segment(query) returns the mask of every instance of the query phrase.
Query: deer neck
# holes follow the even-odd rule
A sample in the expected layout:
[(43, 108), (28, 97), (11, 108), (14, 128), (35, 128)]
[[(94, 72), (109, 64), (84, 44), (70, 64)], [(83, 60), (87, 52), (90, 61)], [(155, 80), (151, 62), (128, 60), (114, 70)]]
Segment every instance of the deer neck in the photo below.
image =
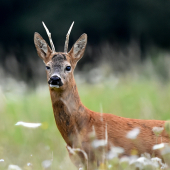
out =
[(56, 123), (59, 130), (66, 143), (71, 146), (73, 146), (73, 142), (75, 145), (75, 141), (74, 143), (73, 140), (77, 140), (76, 137), (78, 132), (81, 131), (82, 125), (81, 126), (79, 122), (86, 121), (87, 119), (87, 114), (85, 114), (86, 110), (85, 112), (86, 109), (81, 102), (76, 85), (75, 80), (67, 87), (67, 89), (63, 91), (55, 90), (50, 89), (50, 92), (53, 110)]

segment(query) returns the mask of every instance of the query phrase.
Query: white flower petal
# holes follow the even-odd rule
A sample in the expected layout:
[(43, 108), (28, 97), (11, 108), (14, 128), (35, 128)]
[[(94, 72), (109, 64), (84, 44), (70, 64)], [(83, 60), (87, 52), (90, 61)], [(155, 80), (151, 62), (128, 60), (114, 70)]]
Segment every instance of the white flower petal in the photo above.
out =
[(20, 121), (18, 122), (14, 125), (19, 126), (19, 125), (22, 126), (30, 128), (36, 128), (42, 125), (41, 123), (29, 123)]
[(52, 162), (51, 160), (44, 160), (42, 163), (42, 167), (45, 169), (49, 168), (51, 166)]
[(162, 144), (157, 144), (153, 146), (153, 150), (161, 149), (165, 146), (164, 143), (160, 143)]
[(8, 170), (23, 170), (17, 165), (9, 165), (8, 168)]
[(133, 129), (127, 133), (126, 137), (130, 139), (136, 139), (136, 138), (140, 132), (140, 129), (139, 128), (135, 128)]
[(92, 142), (92, 146), (95, 148), (101, 147), (102, 146), (106, 146), (107, 144), (107, 140), (95, 140)]

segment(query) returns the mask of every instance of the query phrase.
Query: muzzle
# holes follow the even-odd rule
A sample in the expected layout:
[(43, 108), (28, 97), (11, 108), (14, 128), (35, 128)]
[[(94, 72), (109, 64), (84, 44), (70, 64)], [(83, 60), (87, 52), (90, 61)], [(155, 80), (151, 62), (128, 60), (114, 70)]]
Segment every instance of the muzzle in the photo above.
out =
[(53, 87), (58, 88), (62, 86), (63, 84), (60, 77), (56, 76), (52, 76), (48, 82), (48, 84), (51, 86), (49, 87)]

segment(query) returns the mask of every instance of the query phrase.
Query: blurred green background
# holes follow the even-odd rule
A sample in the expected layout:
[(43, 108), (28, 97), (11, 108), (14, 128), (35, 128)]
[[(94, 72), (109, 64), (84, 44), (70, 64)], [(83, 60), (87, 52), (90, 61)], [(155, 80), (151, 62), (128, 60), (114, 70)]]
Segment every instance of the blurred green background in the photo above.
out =
[[(169, 50), (170, 44), (170, 1), (166, 0), (125, 0), (85, 1), (69, 0), (71, 1), (59, 0), (55, 1), (51, 0), (46, 1), (27, 0), (23, 1), (19, 0), (1, 0), (0, 5), (0, 105), (0, 169), (7, 169), (10, 164), (14, 164), (20, 166), (23, 170), (62, 169), (75, 169), (68, 157), (64, 142), (55, 124), (47, 85), (44, 65), (40, 58), (37, 56), (33, 41), (34, 32), (39, 32), (47, 42), (49, 42), (45, 31), (42, 25), (43, 20), (52, 34), (53, 41), (57, 51), (63, 51), (64, 48), (65, 36), (72, 22), (76, 21), (70, 36), (69, 49), (82, 33), (87, 33), (88, 37), (88, 42), (85, 54), (77, 66), (75, 73), (76, 80), (81, 99), (85, 106), (94, 111), (112, 113), (117, 115), (131, 118), (150, 119), (158, 119), (165, 120), (170, 119), (170, 54)], [(14, 125), (19, 121), (38, 123), (43, 123), (39, 128), (35, 129)], [(44, 166), (44, 160), (46, 165), (50, 162), (51, 166), (48, 168)]]
[[(33, 41), (34, 32), (39, 32), (46, 40), (48, 43), (48, 38), (41, 22), (44, 21), (52, 34), (52, 37), (57, 51), (63, 51), (65, 39), (65, 36), (73, 20), (76, 21), (70, 37), (70, 48), (82, 33), (87, 33), (88, 37), (88, 44), (85, 56), (80, 62), (78, 66), (80, 70), (86, 69), (86, 65), (97, 63), (105, 56), (109, 54), (109, 59), (117, 63), (116, 69), (118, 72), (128, 69), (120, 64), (124, 62), (127, 66), (133, 62), (135, 63), (144, 60), (148, 57), (148, 53), (154, 55), (155, 49), (158, 50), (169, 51), (170, 43), (170, 9), (169, 11), (170, 1), (166, 0), (107, 0), (103, 1), (95, 0), (91, 1), (65, 0), (38, 0), (0, 0), (0, 7), (0, 62), (5, 71), (20, 80), (26, 81), (35, 85), (37, 78), (42, 80), (42, 70), (37, 71), (39, 60), (37, 57)], [(115, 52), (111, 55), (109, 50), (104, 50), (109, 46)], [(124, 57), (120, 59), (120, 55), (116, 54), (120, 51), (123, 53)], [(115, 60), (120, 60), (119, 65)], [(132, 60), (131, 57), (132, 53), (134, 53)]]

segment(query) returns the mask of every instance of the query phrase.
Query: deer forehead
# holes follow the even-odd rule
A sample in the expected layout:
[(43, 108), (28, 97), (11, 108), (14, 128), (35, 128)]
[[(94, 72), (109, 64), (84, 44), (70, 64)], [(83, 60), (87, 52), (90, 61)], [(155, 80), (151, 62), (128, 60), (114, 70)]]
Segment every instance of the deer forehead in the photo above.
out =
[(48, 63), (52, 65), (54, 67), (61, 65), (59, 66), (61, 66), (67, 63), (71, 63), (71, 60), (69, 56), (68, 55), (68, 54), (63, 53), (65, 54), (61, 53), (57, 53), (55, 54), (50, 56), (50, 61)]
[(67, 60), (66, 55), (62, 54), (56, 54), (52, 56), (51, 61), (54, 62), (62, 62)]

